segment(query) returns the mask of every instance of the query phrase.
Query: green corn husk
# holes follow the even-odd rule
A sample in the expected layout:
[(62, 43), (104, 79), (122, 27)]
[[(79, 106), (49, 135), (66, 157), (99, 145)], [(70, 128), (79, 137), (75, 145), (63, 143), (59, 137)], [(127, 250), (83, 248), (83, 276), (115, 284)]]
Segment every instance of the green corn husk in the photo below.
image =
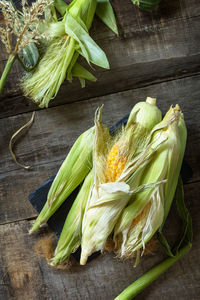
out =
[(85, 179), (83, 184), (79, 192), (67, 217), (64, 225), (56, 248), (51, 263), (54, 266), (61, 263), (67, 259), (69, 255), (73, 252), (80, 246), (81, 240), (81, 232), (82, 220), (87, 200), (89, 196), (92, 186), (94, 182), (94, 175), (92, 169)]
[(164, 183), (153, 188), (140, 193), (132, 197), (128, 205), (123, 211), (115, 227), (114, 232), (115, 249), (118, 256), (124, 258), (136, 256), (138, 250), (142, 248), (145, 249), (145, 244), (148, 242), (158, 229), (162, 227), (167, 216), (173, 199), (177, 184), (186, 144), (186, 129), (180, 108), (176, 104), (176, 107), (169, 110), (161, 123), (155, 126), (152, 132), (151, 147), (150, 151), (157, 149), (150, 163), (145, 168), (140, 183), (140, 185), (148, 184), (152, 182), (162, 181)]
[[(22, 86), (25, 96), (32, 98), (32, 100), (39, 104), (40, 107), (48, 107), (49, 101), (56, 96), (62, 83), (66, 79), (71, 82), (74, 74), (73, 69), (76, 65), (75, 77), (79, 78), (83, 87), (85, 83), (85, 78), (96, 82), (96, 78), (88, 71), (84, 67), (78, 68), (76, 64), (79, 54), (83, 56), (89, 64), (92, 63), (103, 68), (109, 68), (109, 64), (106, 55), (90, 36), (88, 32), (92, 22), (95, 12), (97, 3), (96, 0), (73, 0), (67, 8), (62, 21), (50, 23), (47, 32), (49, 33), (50, 39), (47, 43), (45, 52), (39, 63), (32, 74), (28, 74), (22, 81)], [(55, 4), (62, 13), (63, 13), (64, 6), (59, 2)]]
[[(109, 0), (97, 0), (96, 14), (106, 26), (110, 29), (116, 34), (118, 34), (118, 30), (115, 16), (114, 12)], [(63, 17), (66, 11), (67, 5), (64, 0), (55, 0), (54, 3), (55, 7)]]
[[(129, 286), (119, 295), (114, 300), (130, 300), (132, 299), (141, 292), (162, 274), (167, 271), (169, 267), (170, 267), (185, 255), (190, 249), (192, 245), (193, 236), (192, 221), (190, 214), (186, 206), (184, 201), (184, 197), (183, 184), (181, 178), (179, 177), (176, 193), (176, 205), (179, 216), (181, 218), (182, 222), (181, 235), (180, 235), (175, 247), (171, 248), (166, 239), (163, 235), (162, 240), (162, 244), (164, 247), (166, 253), (169, 257), (151, 269), (146, 273), (139, 278)], [(185, 135), (185, 124), (179, 124), (179, 128), (180, 136)]]
[(31, 234), (36, 230), (51, 217), (54, 213), (67, 198), (77, 186), (81, 183), (92, 168), (92, 154), (94, 138), (94, 126), (82, 134), (80, 136), (76, 141), (70, 151), (60, 168), (53, 182), (49, 191), (47, 201), (39, 215), (36, 220), (30, 232)]
[(66, 10), (68, 6), (64, 0), (54, 0), (54, 6), (58, 12), (59, 12), (61, 16), (64, 16), (66, 12)]
[(186, 146), (187, 136), (187, 130), (182, 112), (179, 117), (178, 128), (179, 137), (180, 141), (180, 151), (178, 160), (175, 171), (172, 165), (170, 166), (171, 168), (169, 171), (169, 175), (172, 171), (174, 173), (173, 177), (171, 176), (168, 177), (168, 182), (167, 180), (165, 191), (166, 197), (164, 214), (164, 218), (162, 226), (163, 226), (167, 217), (173, 200), (177, 185), (180, 172), (184, 155)]
[[(122, 210), (128, 202), (132, 194), (136, 193), (140, 190), (149, 188), (160, 183), (156, 182), (151, 183), (151, 186), (145, 185), (138, 187), (138, 183), (144, 166), (148, 163), (149, 157), (145, 160), (141, 160), (141, 153), (148, 139), (148, 136), (154, 125), (161, 121), (161, 114), (155, 104), (155, 100), (150, 104), (150, 98), (145, 102), (136, 105), (133, 109), (126, 126), (113, 140), (109, 133), (108, 128), (101, 123), (96, 117), (101, 113), (101, 108), (97, 113), (95, 120), (95, 140), (93, 156), (94, 178), (94, 186), (87, 203), (82, 225), (82, 239), (81, 244), (82, 250), (81, 255), (80, 264), (85, 264), (89, 255), (96, 251), (103, 249), (107, 238), (112, 231)], [(110, 171), (109, 160), (116, 151), (118, 151), (116, 162), (120, 173), (114, 173), (115, 178), (112, 178), (113, 175), (109, 173)], [(111, 161), (111, 172), (112, 170), (112, 159)], [(148, 124), (148, 118), (150, 121)]]
[(157, 108), (156, 104), (156, 100), (155, 98), (147, 97), (145, 102), (138, 102), (134, 107), (131, 112), (128, 121), (128, 125), (131, 121), (132, 122), (133, 115), (137, 112), (135, 122), (139, 123), (140, 124), (142, 128), (147, 128), (149, 132), (149, 128), (153, 128), (156, 124), (162, 120), (162, 116), (161, 111)]
[(97, 0), (97, 4), (96, 13), (97, 15), (107, 27), (111, 29), (114, 33), (118, 35), (118, 30), (115, 15), (112, 7), (109, 0)]

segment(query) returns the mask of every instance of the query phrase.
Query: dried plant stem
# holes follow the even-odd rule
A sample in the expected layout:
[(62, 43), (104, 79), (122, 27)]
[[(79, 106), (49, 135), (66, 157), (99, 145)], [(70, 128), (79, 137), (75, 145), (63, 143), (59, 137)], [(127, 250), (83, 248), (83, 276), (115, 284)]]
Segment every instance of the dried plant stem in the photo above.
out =
[(0, 80), (0, 95), (6, 82), (8, 76), (15, 61), (17, 57), (16, 55), (12, 54), (11, 53), (8, 59), (5, 67), (1, 77)]
[(9, 150), (13, 159), (16, 163), (17, 164), (21, 167), (25, 169), (30, 169), (30, 166), (24, 165), (18, 162), (18, 161), (14, 152), (13, 151), (13, 141), (16, 136), (24, 129), (31, 125), (32, 125), (33, 121), (34, 121), (35, 113), (34, 111), (32, 114), (32, 115), (31, 119), (24, 125), (17, 130), (12, 136), (9, 143)]
[(8, 49), (10, 54), (11, 54), (12, 44), (12, 39), (10, 31), (7, 20), (5, 23), (6, 25), (6, 33), (8, 45)]
[(20, 34), (17, 41), (15, 48), (13, 53), (16, 54), (18, 53), (20, 44), (22, 41), (24, 35), (29, 27), (31, 23), (33, 18), (32, 16), (33, 15), (35, 14), (36, 8), (36, 6), (32, 11), (32, 13), (31, 11), (32, 15), (30, 14), (30, 18), (29, 22), (25, 23), (21, 33)]
[(15, 48), (13, 53), (16, 54), (18, 53), (20, 43), (21, 43), (23, 36), (29, 26), (28, 22), (24, 27), (19, 37), (18, 38)]

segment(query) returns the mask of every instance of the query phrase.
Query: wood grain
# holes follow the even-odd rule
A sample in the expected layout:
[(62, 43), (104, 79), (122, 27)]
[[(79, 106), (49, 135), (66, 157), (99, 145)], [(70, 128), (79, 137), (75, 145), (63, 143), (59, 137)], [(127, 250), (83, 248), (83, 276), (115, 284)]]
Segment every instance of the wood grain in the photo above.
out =
[[(5, 299), (32, 299), (36, 300), (41, 299), (50, 299), (54, 300), (69, 299), (79, 300), (86, 299), (96, 299), (100, 300), (109, 299), (114, 299), (119, 293), (136, 279), (153, 266), (163, 260), (163, 254), (159, 249), (156, 255), (151, 255), (143, 258), (141, 264), (134, 270), (132, 261), (121, 262), (108, 253), (98, 257), (89, 263), (84, 267), (74, 264), (70, 270), (57, 270), (48, 266), (44, 258), (38, 257), (34, 250), (35, 246), (40, 240), (49, 235), (50, 231), (47, 227), (42, 228), (39, 233), (29, 236), (28, 231), (33, 221), (24, 221), (11, 223), (0, 226), (0, 274), (1, 278), (0, 287), (0, 295)], [(196, 196), (199, 189), (198, 184), (192, 184), (186, 185), (186, 200), (189, 205), (193, 217), (194, 233), (194, 242), (192, 250), (183, 258), (170, 269), (140, 295), (134, 298), (140, 300), (181, 299), (185, 300), (192, 299), (198, 299), (200, 291), (199, 283), (200, 277), (200, 270), (197, 268), (200, 251), (200, 238), (198, 233), (200, 229), (200, 223), (198, 214), (199, 206), (199, 202)], [(172, 228), (170, 236), (173, 236), (175, 232), (173, 225), (177, 223), (176, 218), (176, 214), (172, 213), (170, 217), (168, 231)]]
[(0, 120), (0, 143), (4, 146), (0, 148), (0, 223), (3, 223), (35, 216), (35, 212), (27, 200), (29, 194), (46, 179), (56, 172), (76, 139), (81, 133), (93, 125), (93, 119), (96, 108), (104, 103), (103, 120), (109, 126), (113, 125), (128, 113), (136, 102), (145, 100), (147, 96), (157, 97), (157, 103), (164, 114), (167, 111), (170, 105), (178, 103), (183, 110), (188, 130), (188, 139), (185, 160), (189, 164), (193, 171), (193, 175), (190, 179), (190, 183), (200, 179), (199, 157), (200, 129), (199, 118), (200, 104), (199, 100), (200, 96), (199, 88), (200, 76), (195, 76), (154, 85), (139, 89), (131, 90), (75, 103), (47, 109), (37, 112), (35, 121), (30, 130), (25, 133), (17, 140), (14, 150), (19, 160), (24, 164), (31, 165), (32, 169), (28, 171), (20, 168), (14, 163), (8, 150), (8, 145), (11, 135), (31, 117), (30, 113), (23, 114), (3, 119)]
[[(200, 15), (199, 11), (198, 0), (194, 0), (190, 3), (184, 0), (174, 1), (174, 4), (168, 5), (169, 1), (163, 3), (159, 10), (152, 14), (141, 11), (132, 5), (131, 1), (126, 0), (126, 4), (122, 0), (114, 2), (114, 6), (119, 24), (119, 37), (114, 36), (100, 21), (96, 20), (91, 33), (94, 38), (105, 51), (110, 61), (111, 69), (105, 70), (95, 67), (94, 73), (98, 80), (95, 84), (88, 81), (86, 89), (81, 89), (78, 80), (74, 80), (72, 84), (65, 82), (55, 100), (52, 101), (51, 106), (53, 106), (85, 99), (144, 86), (157, 82), (165, 81), (176, 77), (182, 77), (200, 72), (200, 67), (199, 63), (200, 59), (200, 33), (199, 29)], [(1, 97), (0, 106), (0, 118), (36, 109), (36, 105), (29, 100), (21, 96), (17, 79), (20, 77), (20, 66), (16, 64)], [(0, 71), (5, 63), (6, 56), (1, 44), (1, 52)]]
[[(115, 36), (101, 21), (95, 18), (91, 32), (92, 36), (105, 51), (110, 61), (111, 70), (96, 68), (92, 70), (98, 80), (95, 84), (88, 82), (85, 89), (81, 89), (78, 80), (74, 80), (72, 84), (65, 82), (56, 98), (51, 103), (51, 108), (41, 111), (34, 103), (22, 96), (19, 84), (22, 72), (21, 67), (15, 63), (4, 90), (0, 97), (0, 295), (1, 300), (61, 300), (65, 299), (76, 300), (111, 300), (130, 284), (157, 263), (163, 260), (164, 255), (160, 248), (155, 255), (144, 257), (142, 263), (134, 270), (132, 261), (121, 262), (108, 253), (98, 257), (82, 268), (76, 262), (70, 270), (59, 270), (49, 267), (45, 259), (37, 255), (35, 248), (38, 242), (53, 234), (47, 225), (30, 237), (28, 232), (37, 214), (28, 200), (28, 195), (46, 179), (56, 172), (77, 137), (85, 130), (93, 125), (93, 119), (96, 108), (104, 103), (103, 120), (109, 126), (113, 125), (128, 113), (136, 102), (145, 100), (147, 96), (156, 97), (158, 105), (164, 114), (171, 104), (179, 104), (183, 110), (188, 131), (188, 138), (185, 159), (186, 163), (192, 168), (193, 174), (184, 186), (186, 203), (192, 215), (194, 231), (194, 240), (192, 250), (135, 299), (139, 300), (198, 300), (200, 293), (200, 258), (199, 184), (200, 180), (200, 124), (199, 120), (200, 108), (200, 29), (200, 9), (199, 0), (162, 0), (159, 8), (151, 13), (142, 11), (135, 7), (130, 0), (111, 0), (116, 16), (119, 29), (119, 37)], [(8, 151), (9, 139), (13, 133), (30, 119), (32, 110), (37, 110), (35, 122), (30, 129), (23, 132), (14, 145), (14, 150), (20, 162), (33, 166), (29, 171), (19, 168), (13, 161)], [(174, 202), (164, 230), (171, 244), (176, 240), (181, 225), (178, 218)], [(0, 74), (6, 62), (7, 55), (1, 42), (0, 45)]]

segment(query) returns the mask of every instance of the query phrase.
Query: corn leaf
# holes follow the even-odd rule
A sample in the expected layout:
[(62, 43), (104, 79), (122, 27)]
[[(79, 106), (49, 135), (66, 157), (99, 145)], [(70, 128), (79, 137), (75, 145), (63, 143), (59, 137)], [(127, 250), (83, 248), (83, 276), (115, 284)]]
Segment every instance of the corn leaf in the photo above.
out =
[(97, 4), (96, 13), (99, 18), (104, 22), (107, 27), (111, 29), (114, 33), (118, 35), (118, 30), (115, 15), (112, 7), (109, 0), (97, 0)]
[[(97, 16), (101, 19), (103, 23), (115, 33), (118, 34), (118, 32), (115, 15), (114, 16), (114, 12), (109, 0), (97, 0), (97, 4), (96, 11)], [(66, 12), (66, 10), (68, 6), (64, 0), (54, 0), (54, 5), (58, 12), (59, 12), (63, 17)]]
[(96, 9), (96, 4), (97, 4), (96, 0), (76, 0), (71, 2), (68, 8), (68, 11), (85, 30), (88, 31), (90, 28), (91, 27), (94, 16)]
[(158, 238), (166, 253), (168, 255), (172, 257), (176, 256), (180, 248), (186, 243), (192, 243), (193, 232), (192, 231), (192, 220), (189, 212), (185, 204), (184, 199), (183, 183), (182, 182), (181, 177), (179, 177), (179, 179), (176, 192), (176, 205), (178, 213), (182, 221), (182, 233), (179, 241), (178, 241), (176, 246), (172, 249), (171, 248), (166, 238), (160, 229), (158, 233)]
[(70, 13), (66, 13), (65, 24), (65, 30), (68, 35), (73, 38), (77, 41), (79, 46), (81, 47), (76, 50), (87, 60), (88, 63), (92, 62), (94, 64), (103, 68), (109, 68), (109, 64), (106, 56), (102, 49), (101, 49), (89, 35), (87, 31), (80, 25), (74, 17), (72, 17)]
[(64, 0), (54, 0), (54, 5), (57, 10), (60, 14), (61, 16), (65, 16), (64, 15), (66, 12), (66, 10), (68, 6), (65, 2)]
[(76, 63), (73, 68), (72, 71), (72, 76), (74, 77), (78, 77), (80, 80), (80, 78), (85, 79), (92, 81), (96, 82), (95, 81), (97, 80), (95, 76), (82, 66), (78, 63)]

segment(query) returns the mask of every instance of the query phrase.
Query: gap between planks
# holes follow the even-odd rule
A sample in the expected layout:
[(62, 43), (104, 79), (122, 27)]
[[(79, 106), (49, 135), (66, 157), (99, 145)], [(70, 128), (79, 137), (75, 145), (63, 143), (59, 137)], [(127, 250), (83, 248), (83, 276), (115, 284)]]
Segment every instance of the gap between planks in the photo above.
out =
[[(79, 103), (81, 102), (90, 100), (95, 98), (96, 99), (102, 98), (102, 97), (110, 95), (114, 95), (120, 93), (129, 91), (133, 91), (161, 84), (167, 82), (176, 81), (181, 79), (185, 79), (189, 78), (196, 77), (200, 76), (200, 71), (198, 71), (185, 76), (183, 75), (177, 76), (174, 78), (175, 77), (170, 77), (163, 80), (157, 80), (146, 84), (142, 84), (137, 87), (117, 90), (115, 92), (107, 93), (106, 93), (103, 95), (89, 97), (85, 99), (79, 99), (71, 102), (58, 104), (52, 104), (49, 108), (48, 106), (48, 110), (52, 109), (56, 107), (59, 107), (72, 104)], [(36, 107), (35, 109), (31, 109), (28, 111), (17, 113), (14, 115), (4, 117), (0, 117), (0, 121), (1, 120), (9, 118), (12, 118), (17, 116), (29, 114), (34, 111), (39, 111), (44, 110), (47, 108), (42, 108)], [(6, 97), (10, 99), (17, 97), (22, 96), (23, 98), (23, 95), (18, 94), (18, 95), (11, 96)], [(55, 100), (56, 102), (56, 97)]]

